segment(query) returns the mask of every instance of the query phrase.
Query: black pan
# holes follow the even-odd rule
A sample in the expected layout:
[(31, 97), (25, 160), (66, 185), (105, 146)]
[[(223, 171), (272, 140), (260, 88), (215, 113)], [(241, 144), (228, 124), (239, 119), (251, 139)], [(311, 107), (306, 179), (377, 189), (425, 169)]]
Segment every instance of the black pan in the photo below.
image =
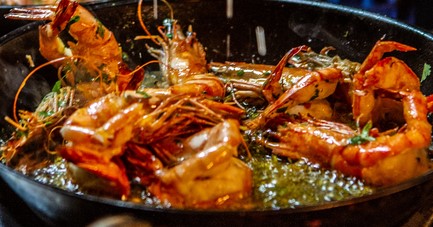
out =
[[(433, 37), (422, 31), (390, 19), (358, 10), (323, 3), (303, 1), (234, 1), (233, 18), (226, 18), (226, 1), (220, 0), (192, 1), (172, 1), (175, 16), (184, 26), (192, 24), (200, 40), (207, 49), (208, 61), (240, 61), (275, 64), (286, 51), (298, 45), (307, 44), (317, 51), (326, 46), (334, 46), (340, 56), (358, 61), (362, 61), (376, 41), (385, 36), (386, 40), (394, 40), (416, 47), (419, 51), (395, 55), (408, 63), (418, 75), (421, 75), (424, 63), (433, 64)], [(117, 214), (133, 215), (155, 226), (227, 226), (269, 226), (318, 225), (392, 226), (399, 225), (415, 212), (431, 194), (433, 187), (433, 176), (432, 172), (398, 185), (382, 189), (370, 196), (344, 201), (293, 209), (250, 211), (205, 211), (156, 208), (127, 202), (87, 195), (78, 195), (39, 183), (0, 164), (0, 175), (13, 191), (21, 197), (25, 203), (49, 224), (59, 226), (69, 225), (74, 226), (84, 225), (101, 217)], [(29, 71), (25, 54), (31, 54), (37, 65), (45, 61), (38, 53), (37, 34), (37, 26), (41, 23), (32, 23), (2, 37), (0, 41), (0, 114), (0, 125), (5, 139), (12, 130), (3, 119), (6, 115), (11, 116), (12, 101), (16, 91), (23, 78)], [(115, 33), (123, 48), (129, 55), (131, 65), (139, 64), (151, 59), (145, 49), (143, 42), (130, 42), (135, 36), (143, 34), (137, 23), (135, 2), (120, 1), (89, 6), (103, 23)], [(55, 71), (47, 67), (28, 82), (20, 97), (19, 109), (34, 109), (43, 95), (49, 91), (55, 79), (48, 76)], [(264, 57), (257, 53), (255, 30), (256, 26), (263, 26), (267, 39), (267, 53)], [(433, 80), (431, 76), (422, 85), (422, 91), (426, 94), (433, 93)], [(151, 2), (145, 2), (146, 20), (149, 24), (154, 24), (152, 17)], [(168, 15), (166, 10), (160, 10), (161, 15)], [(230, 35), (230, 46), (226, 41)]]

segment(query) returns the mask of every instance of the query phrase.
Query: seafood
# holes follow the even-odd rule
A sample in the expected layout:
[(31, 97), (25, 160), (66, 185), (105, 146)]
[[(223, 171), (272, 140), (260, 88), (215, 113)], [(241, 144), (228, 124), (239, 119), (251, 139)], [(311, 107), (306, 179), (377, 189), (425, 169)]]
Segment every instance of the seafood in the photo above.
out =
[(205, 129), (189, 137), (184, 143), (184, 148), (191, 157), (186, 158), (182, 163), (170, 168), (164, 168), (157, 171), (158, 181), (150, 186), (149, 190), (164, 202), (167, 202), (177, 207), (214, 207), (216, 204), (221, 205), (229, 201), (242, 199), (247, 197), (251, 194), (252, 178), (252, 173), (249, 167), (240, 160), (236, 158), (238, 155), (238, 147), (242, 141), (242, 136), (239, 131), (239, 125), (237, 121), (232, 119), (224, 121), (211, 128)]
[[(274, 154), (285, 156), (296, 159), (305, 157), (326, 167), (338, 170), (346, 174), (362, 178), (368, 183), (381, 186), (394, 184), (425, 173), (430, 168), (426, 150), (430, 143), (430, 133), (431, 127), (425, 117), (426, 109), (424, 107), (425, 99), (419, 92), (400, 92), (403, 97), (405, 117), (408, 123), (406, 127), (391, 135), (385, 133), (375, 137), (368, 137), (372, 134), (371, 130), (361, 134), (345, 125), (334, 122), (328, 122), (309, 120), (301, 124), (291, 123), (279, 127), (278, 132), (275, 138), (278, 142), (267, 141), (266, 145), (273, 150)], [(361, 144), (355, 144), (353, 140), (361, 140), (366, 137), (370, 139)]]
[[(61, 0), (57, 6), (44, 6), (29, 8), (16, 8), (4, 16), (9, 19), (24, 20), (48, 20), (51, 22), (39, 27), (39, 48), (41, 55), (50, 61), (64, 57), (70, 57), (71, 61), (65, 61), (60, 65), (56, 63), (57, 66), (62, 66), (63, 76), (71, 85), (83, 81), (89, 81), (95, 78), (100, 78), (101, 81), (109, 82), (116, 81), (116, 77), (122, 74), (121, 80), (118, 81), (122, 90), (134, 76), (140, 77), (139, 73), (132, 73), (122, 61), (122, 50), (113, 33), (109, 30), (85, 8), (75, 1), (69, 0)], [(65, 30), (72, 37), (73, 41), (68, 41), (60, 39), (60, 33)]]
[[(153, 48), (146, 44), (149, 53), (157, 59), (163, 76), (168, 82), (170, 86), (166, 90), (166, 95), (189, 94), (195, 96), (204, 95), (214, 99), (222, 99), (225, 95), (224, 85), (219, 79), (212, 74), (208, 72), (206, 62), (206, 54), (202, 45), (196, 38), (196, 33), (192, 31), (192, 27), (190, 25), (185, 36), (177, 20), (173, 19), (173, 15), (169, 19), (165, 19), (162, 26), (158, 27), (159, 35), (151, 35), (142, 19), (142, 14), (141, 9), (142, 1), (139, 1), (137, 13), (140, 24), (145, 32), (147, 36), (137, 36), (134, 40), (149, 39), (162, 48), (160, 49)], [(165, 0), (162, 1), (171, 9), (171, 15), (173, 13), (171, 7)], [(165, 93), (161, 89), (159, 94)]]
[(138, 178), (140, 184), (147, 186), (156, 180), (155, 172), (165, 166), (172, 166), (182, 161), (186, 158), (183, 143), (178, 142), (186, 139), (184, 138), (203, 129), (211, 127), (227, 119), (237, 119), (243, 114), (243, 110), (227, 105), (200, 97), (193, 98), (186, 96), (175, 96), (165, 100), (152, 112), (144, 116), (137, 122), (137, 126), (134, 132), (135, 136), (131, 141), (126, 144), (126, 152), (122, 157), (127, 168), (128, 175), (132, 178)]
[(173, 95), (188, 94), (192, 96), (206, 96), (213, 99), (222, 99), (225, 95), (225, 91), (224, 84), (216, 77), (212, 74), (197, 74), (186, 77), (182, 83), (171, 86), (166, 90)]
[[(74, 91), (89, 89), (80, 100), (95, 100), (77, 105), (77, 109), (66, 121), (61, 128), (60, 133), (66, 144), (56, 148), (60, 155), (70, 162), (70, 170), (79, 184), (88, 185), (88, 177), (82, 177), (84, 171), (98, 177), (112, 189), (109, 194), (117, 196), (127, 196), (130, 192), (130, 187), (128, 174), (140, 177), (145, 185), (153, 177), (153, 173), (162, 165), (153, 154), (148, 154), (146, 146), (153, 146), (160, 158), (167, 163), (175, 157), (170, 153), (166, 153), (162, 142), (165, 137), (187, 135), (215, 124), (229, 116), (237, 119), (243, 110), (203, 98), (222, 99), (225, 93), (224, 84), (216, 77), (207, 73), (183, 75), (182, 82), (166, 88), (141, 88), (136, 91), (144, 75), (141, 71), (131, 72), (121, 60), (120, 48), (112, 33), (108, 30), (84, 8), (75, 2), (62, 0), (57, 8), (29, 9), (13, 11), (8, 17), (12, 18), (23, 17), (27, 19), (52, 19), (52, 22), (40, 27), (40, 50), (42, 55), (49, 60), (67, 55), (76, 56), (78, 61), (64, 63), (63, 68), (70, 68), (77, 66), (77, 70), (69, 70), (64, 76), (74, 87)], [(79, 78), (80, 70), (85, 70), (84, 76), (94, 69), (98, 76), (107, 76), (97, 90), (83, 78)], [(65, 48), (58, 35), (63, 30), (67, 30), (77, 43), (69, 44), (70, 49)], [(93, 50), (98, 47), (105, 48), (109, 53)], [(89, 32), (94, 32), (95, 40), (88, 39)], [(115, 81), (118, 88), (112, 88), (110, 83)], [(29, 15), (33, 12), (39, 13), (40, 10), (46, 14)], [(93, 56), (92, 53), (99, 53), (104, 56)], [(121, 95), (112, 91), (124, 91)], [(53, 34), (47, 30), (56, 29)], [(176, 35), (175, 40), (183, 38)], [(214, 108), (222, 111), (212, 112)], [(95, 60), (88, 62), (88, 57)], [(107, 66), (98, 64), (104, 62)]]
[(158, 30), (161, 36), (155, 36), (149, 33), (141, 18), (141, 5), (142, 1), (139, 2), (138, 13), (143, 30), (148, 34), (145, 36), (137, 36), (135, 40), (146, 39), (151, 39), (163, 49), (157, 49), (147, 45), (150, 54), (159, 60), (160, 64), (160, 69), (167, 79), (170, 85), (181, 83), (189, 76), (197, 74), (202, 74), (207, 72), (206, 61), (206, 54), (202, 45), (196, 38), (196, 33), (192, 31), (192, 26), (189, 26), (185, 36), (177, 20), (170, 18), (163, 21), (164, 29), (159, 28)]
[[(243, 111), (231, 106), (198, 97), (194, 98), (183, 95), (174, 96), (161, 100), (139, 92), (129, 91), (122, 95), (110, 94), (96, 100), (87, 106), (76, 110), (65, 122), (60, 132), (67, 144), (61, 147), (59, 152), (61, 156), (75, 164), (76, 166), (110, 181), (120, 195), (128, 195), (130, 190), (129, 182), (124, 165), (120, 158), (125, 153), (125, 146), (132, 147), (131, 151), (143, 152), (138, 145), (145, 145), (155, 143), (167, 137), (173, 137), (190, 134), (196, 132), (202, 128), (211, 126), (229, 117), (238, 118)], [(130, 154), (126, 159), (130, 162), (134, 160)], [(165, 157), (161, 151), (158, 156)], [(135, 144), (126, 145), (130, 142)]]
[(33, 157), (30, 161), (38, 162), (52, 152), (57, 145), (61, 144), (61, 139), (57, 138), (56, 139), (58, 132), (53, 133), (56, 128), (60, 125), (62, 125), (65, 120), (73, 111), (76, 105), (74, 101), (75, 91), (69, 87), (64, 87), (56, 91), (51, 92), (46, 95), (34, 112), (22, 110), (19, 113), (21, 120), (19, 124), (9, 120), (17, 129), (12, 138), (3, 146), (1, 148), (2, 157), (9, 165), (20, 166), (22, 171), (31, 171), (29, 163), (19, 163), (21, 156), (31, 153)]
[[(338, 70), (341, 70), (341, 79), (348, 78), (352, 75), (353, 68), (356, 68), (356, 63), (349, 62), (348, 60), (342, 60), (337, 57), (330, 57), (322, 53), (318, 54), (314, 52), (309, 48), (305, 46), (300, 46), (289, 51), (276, 67), (270, 65), (254, 64), (231, 62), (223, 63), (213, 62), (209, 63), (210, 70), (220, 77), (226, 84), (227, 92), (232, 97), (226, 98), (226, 102), (233, 101), (238, 106), (242, 108), (251, 108), (259, 109), (267, 107), (267, 104), (271, 104), (284, 92), (290, 89), (300, 80), (309, 73), (316, 71), (325, 75), (322, 82), (318, 83), (318, 90), (323, 91), (329, 91), (323, 97), (307, 102), (302, 101), (290, 104), (287, 108), (286, 114), (295, 115), (299, 114), (313, 116), (317, 118), (330, 120), (332, 116), (332, 110), (329, 104), (324, 98), (334, 91), (337, 84), (337, 78), (340, 77)], [(293, 62), (297, 67), (285, 67), (286, 62)], [(250, 122), (252, 127), (258, 127), (257, 123), (263, 120), (258, 120), (255, 122)], [(329, 81), (327, 80), (335, 75), (336, 77)], [(314, 61), (315, 66), (307, 61)], [(294, 61), (295, 55), (298, 60)], [(308, 58), (314, 58), (314, 60)], [(284, 107), (277, 109), (283, 109)]]
[[(403, 106), (402, 112), (406, 124), (397, 131), (378, 133), (371, 129), (372, 122), (366, 123), (362, 133), (357, 132), (346, 126), (333, 122), (319, 121), (310, 119), (300, 124), (288, 122), (285, 126), (280, 126), (276, 137), (279, 142), (266, 142), (267, 146), (273, 149), (274, 154), (287, 156), (293, 158), (306, 157), (344, 173), (362, 178), (367, 182), (374, 185), (388, 185), (400, 182), (422, 174), (429, 169), (429, 163), (426, 151), (431, 142), (431, 126), (427, 119), (427, 104), (426, 97), (420, 92), (418, 79), (404, 62), (391, 57), (380, 60), (384, 50), (391, 50), (396, 47), (407, 47), (394, 42), (379, 41), (367, 58), (353, 82), (355, 88), (362, 88), (367, 91), (363, 94), (381, 89), (400, 99)], [(355, 96), (353, 106), (357, 107), (360, 103), (356, 101), (360, 93), (359, 89), (353, 95)], [(392, 72), (397, 69), (396, 74), (405, 78), (394, 78)], [(354, 109), (354, 117), (359, 120), (360, 114), (355, 114), (356, 107)], [(408, 81), (407, 85), (400, 81)]]
[(402, 61), (393, 57), (388, 57), (381, 59), (384, 53), (396, 50), (401, 51), (414, 51), (415, 48), (395, 42), (389, 41), (378, 41), (362, 64), (358, 73), (354, 75), (353, 85), (352, 111), (355, 119), (362, 125), (372, 119), (372, 114), (375, 107), (375, 95), (379, 89), (395, 93), (398, 91), (405, 91), (420, 90), (420, 81), (416, 74)]
[(125, 99), (114, 94), (110, 94), (95, 101), (86, 108), (79, 109), (70, 116), (63, 126), (60, 132), (67, 142), (65, 146), (61, 147), (59, 151), (60, 155), (77, 166), (88, 171), (111, 181), (114, 194), (124, 195), (128, 195), (130, 190), (129, 181), (125, 173), (126, 171), (122, 163), (120, 162), (119, 157), (123, 152), (123, 145), (133, 137), (133, 123), (137, 121), (144, 113), (143, 106), (141, 103), (130, 103)]
[[(286, 77), (285, 80), (281, 81), (283, 68), (289, 58), (307, 47), (302, 46), (300, 47), (294, 48), (290, 51), (282, 58), (273, 72), (268, 78), (263, 88), (264, 95), (270, 104), (265, 109), (258, 117), (246, 123), (250, 129), (257, 129), (264, 126), (273, 118), (297, 105), (309, 102), (315, 100), (321, 100), (333, 94), (337, 86), (339, 79), (342, 78), (341, 70), (334, 68), (326, 68), (313, 71), (307, 69), (297, 68), (298, 72), (295, 74), (302, 75), (297, 77)], [(287, 84), (287, 90), (283, 91), (284, 87), (279, 84)]]
[(145, 141), (148, 143), (167, 137), (191, 133), (202, 127), (211, 126), (228, 118), (233, 118), (237, 119), (245, 112), (238, 108), (207, 99), (199, 98), (193, 98), (186, 96), (175, 96), (164, 101), (153, 111), (139, 120), (138, 125), (141, 127), (137, 128), (138, 132), (136, 138), (139, 141)]

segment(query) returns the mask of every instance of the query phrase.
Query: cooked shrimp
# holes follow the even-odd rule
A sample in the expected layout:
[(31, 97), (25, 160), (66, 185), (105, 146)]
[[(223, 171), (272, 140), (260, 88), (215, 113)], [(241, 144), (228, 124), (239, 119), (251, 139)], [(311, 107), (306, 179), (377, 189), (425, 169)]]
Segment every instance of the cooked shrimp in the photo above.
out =
[(141, 118), (137, 123), (139, 126), (136, 130), (137, 135), (134, 139), (135, 142), (140, 143), (151, 143), (160, 140), (164, 138), (190, 134), (196, 132), (202, 128), (212, 126), (228, 118), (232, 118), (237, 119), (245, 112), (238, 108), (228, 105), (200, 97), (178, 96), (173, 96), (163, 101), (155, 110)]
[(138, 146), (147, 145), (165, 138), (191, 134), (203, 128), (212, 126), (222, 121), (227, 117), (238, 118), (244, 111), (234, 107), (200, 97), (191, 97), (186, 91), (186, 95), (168, 94), (162, 89), (151, 89), (144, 91), (127, 91), (120, 95), (112, 93), (96, 100), (92, 103), (75, 111), (67, 120), (60, 131), (67, 144), (59, 150), (60, 155), (77, 166), (111, 182), (114, 186), (113, 194), (128, 196), (130, 188), (129, 182), (123, 162), (118, 159), (124, 154), (126, 146), (130, 152), (138, 152), (129, 156), (128, 162), (134, 162), (133, 156), (139, 155), (145, 151)]
[(270, 76), (264, 86), (264, 95), (270, 103), (260, 115), (255, 119), (247, 122), (248, 127), (252, 129), (256, 129), (264, 126), (270, 120), (281, 113), (283, 113), (297, 105), (317, 100), (323, 99), (334, 93), (340, 78), (342, 77), (341, 70), (334, 68), (326, 68), (313, 71), (306, 69), (299, 68), (297, 71), (296, 76), (282, 78), (282, 71), (289, 57), (292, 56), (305, 48), (306, 47), (299, 47), (293, 49), (287, 53), (279, 63), (274, 71)]
[(267, 146), (272, 149), (274, 154), (295, 158), (306, 157), (327, 167), (338, 170), (346, 174), (360, 177), (368, 183), (380, 186), (398, 183), (425, 173), (430, 167), (426, 150), (430, 144), (431, 125), (427, 121), (426, 99), (419, 91), (403, 92), (399, 92), (402, 97), (404, 115), (407, 125), (394, 134), (381, 134), (376, 137), (370, 136), (371, 132), (368, 130), (361, 134), (342, 124), (331, 122), (309, 120), (303, 123), (289, 123), (285, 126), (280, 127), (276, 136), (277, 142), (266, 142)]
[[(19, 157), (30, 152), (36, 157), (38, 156), (43, 157), (50, 153), (54, 153), (54, 147), (62, 142), (60, 140), (55, 140), (53, 131), (63, 123), (76, 106), (74, 90), (69, 87), (64, 87), (55, 92), (51, 92), (46, 95), (34, 112), (21, 110), (19, 113), (21, 119), (19, 123), (17, 123), (8, 118), (5, 119), (18, 129), (7, 143), (1, 146), (0, 150), (7, 164), (13, 163), (13, 165), (19, 165), (14, 161), (19, 159)], [(33, 165), (25, 165), (21, 169), (23, 170), (29, 168)]]
[[(197, 74), (202, 74), (207, 72), (206, 61), (206, 55), (203, 45), (196, 39), (196, 33), (192, 31), (192, 26), (188, 27), (187, 35), (184, 34), (177, 20), (173, 19), (173, 15), (171, 18), (164, 21), (164, 27), (159, 27), (160, 36), (153, 35), (149, 33), (141, 18), (141, 5), (142, 1), (139, 2), (138, 12), (140, 23), (147, 35), (145, 36), (140, 36), (136, 37), (136, 40), (143, 39), (152, 39), (156, 44), (160, 45), (162, 49), (158, 49), (148, 46), (148, 50), (150, 54), (159, 60), (160, 64), (160, 68), (162, 72), (166, 77), (170, 85), (181, 83), (189, 76)], [(168, 5), (167, 1), (162, 1), (164, 2)]]
[(395, 42), (389, 41), (378, 41), (362, 64), (358, 73), (354, 75), (353, 84), (352, 111), (355, 119), (361, 126), (372, 120), (372, 114), (375, 107), (375, 95), (378, 90), (385, 90), (393, 92), (419, 90), (420, 88), (420, 82), (418, 76), (413, 72), (411, 68), (402, 61), (394, 57), (388, 57), (381, 59), (384, 53), (396, 50), (401, 51), (413, 51), (415, 48)]
[[(418, 176), (426, 172), (430, 168), (426, 150), (431, 144), (431, 126), (427, 119), (427, 100), (419, 89), (419, 80), (410, 68), (400, 60), (390, 57), (380, 60), (383, 52), (377, 50), (392, 50), (396, 48), (411, 49), (401, 44), (390, 42), (379, 42), (363, 64), (353, 83), (355, 87), (353, 109), (355, 119), (365, 125), (361, 133), (356, 132), (347, 127), (337, 123), (310, 121), (299, 124), (289, 122), (286, 127), (280, 127), (276, 137), (279, 142), (268, 142), (267, 145), (273, 149), (274, 153), (294, 158), (305, 157), (309, 158), (324, 165), (361, 178), (372, 185), (391, 185)], [(363, 104), (370, 100), (374, 103), (375, 92), (382, 91), (392, 97), (401, 100), (403, 117), (405, 121), (405, 125), (393, 133), (373, 133), (371, 120), (371, 108), (364, 108)], [(301, 140), (304, 146), (299, 146)]]
[(239, 131), (239, 123), (235, 120), (227, 120), (212, 127), (201, 131), (189, 138), (184, 143), (184, 148), (191, 157), (187, 156), (183, 162), (171, 168), (167, 167), (157, 171), (158, 181), (149, 187), (150, 192), (154, 194), (165, 203), (169, 203), (174, 207), (216, 207), (232, 201), (246, 198), (251, 194), (252, 182), (252, 173), (250, 169), (247, 165), (237, 158), (238, 152), (238, 147), (242, 141), (242, 136)]
[[(44, 6), (31, 8), (17, 8), (4, 16), (9, 19), (34, 20), (49, 20), (51, 22), (39, 27), (39, 38), (40, 52), (48, 61), (67, 56), (75, 56), (84, 59), (85, 68), (90, 71), (97, 71), (98, 76), (107, 75), (109, 79), (114, 79), (119, 71), (118, 64), (122, 62), (121, 49), (113, 33), (106, 28), (99, 20), (86, 9), (75, 1), (69, 0), (61, 0), (56, 7), (48, 7)], [(68, 32), (76, 42), (68, 42), (66, 45), (59, 35), (64, 29)]]
[(67, 143), (59, 151), (60, 155), (77, 166), (94, 174), (110, 180), (113, 185), (113, 194), (128, 195), (130, 188), (129, 181), (126, 175), (123, 165), (118, 159), (124, 153), (123, 145), (130, 140), (133, 136), (134, 123), (145, 113), (142, 103), (134, 102), (128, 102), (128, 100), (120, 96), (110, 94), (97, 100), (86, 107), (79, 109), (72, 114), (65, 123), (60, 132)]

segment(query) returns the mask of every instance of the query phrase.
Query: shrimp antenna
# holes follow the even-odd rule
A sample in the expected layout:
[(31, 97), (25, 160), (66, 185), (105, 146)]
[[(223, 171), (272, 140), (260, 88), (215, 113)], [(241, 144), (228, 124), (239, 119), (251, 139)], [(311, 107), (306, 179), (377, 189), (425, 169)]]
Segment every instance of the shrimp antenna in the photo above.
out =
[[(161, 45), (161, 39), (160, 37), (156, 35), (152, 35), (145, 24), (143, 20), (142, 13), (142, 6), (143, 0), (139, 0), (138, 6), (137, 9), (137, 14), (140, 25), (145, 32), (146, 34), (146, 36), (138, 36), (134, 39), (136, 40), (141, 39), (151, 39), (155, 44), (160, 45)], [(170, 20), (173, 21), (174, 19), (174, 11), (171, 5), (165, 0), (160, 0), (169, 8), (170, 14)]]
[[(55, 130), (60, 129), (64, 126), (60, 125), (58, 126), (57, 126), (51, 129), (49, 133), (48, 134), (48, 139), (44, 144), (44, 148), (45, 152), (46, 152), (51, 155), (57, 154), (57, 151), (55, 150), (50, 150), (49, 145), (50, 142), (55, 140), (52, 139), (53, 135), (51, 134), (53, 134)], [(64, 118), (64, 117), (65, 116), (61, 117)]]
[(153, 63), (158, 63), (158, 64), (160, 63), (159, 60), (153, 60), (149, 61), (141, 65), (135, 69), (131, 72), (126, 75), (127, 76), (131, 76), (143, 68)]
[(243, 147), (244, 147), (248, 158), (251, 159), (252, 157), (251, 153), (247, 144), (244, 138), (243, 137), (241, 142)]
[(15, 121), (10, 118), (11, 117), (5, 116), (4, 120), (13, 126), (20, 131), (24, 131), (27, 129)]
[(173, 22), (174, 18), (174, 11), (171, 5), (165, 0), (161, 0), (162, 2), (166, 4), (170, 11), (170, 18)]
[(46, 66), (59, 62), (63, 61), (68, 58), (66, 57), (63, 57), (56, 59), (45, 63), (37, 67), (33, 70), (25, 77), (17, 91), (14, 98), (13, 107), (13, 115), (15, 122), (18, 122), (17, 109), (17, 104), (19, 96), (21, 92), (25, 86), (28, 80), (40, 69)]
[[(74, 56), (70, 57), (62, 57), (52, 60), (49, 61), (40, 65), (31, 71), (24, 79), (21, 83), (15, 95), (13, 105), (13, 115), (15, 122), (18, 122), (17, 107), (18, 99), (20, 94), (24, 88), (27, 82), (37, 71), (46, 66), (50, 65), (67, 60), (68, 59), (78, 59), (80, 58), (85, 59), (84, 57), (78, 56)], [(59, 80), (62, 80), (60, 77)]]
[(162, 45), (161, 44), (156, 37), (157, 36), (152, 35), (147, 28), (147, 27), (144, 22), (142, 16), (142, 6), (143, 0), (139, 0), (138, 6), (137, 9), (137, 14), (140, 25), (148, 37), (149, 38), (156, 44), (158, 45)]

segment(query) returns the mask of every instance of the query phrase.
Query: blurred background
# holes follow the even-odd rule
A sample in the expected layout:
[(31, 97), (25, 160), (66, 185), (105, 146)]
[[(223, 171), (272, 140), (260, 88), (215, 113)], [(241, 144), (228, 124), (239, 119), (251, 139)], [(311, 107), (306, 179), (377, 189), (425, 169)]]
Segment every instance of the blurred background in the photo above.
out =
[(384, 15), (426, 30), (433, 32), (433, 0), (322, 0), (322, 2), (326, 2), (349, 6), (366, 10)]

